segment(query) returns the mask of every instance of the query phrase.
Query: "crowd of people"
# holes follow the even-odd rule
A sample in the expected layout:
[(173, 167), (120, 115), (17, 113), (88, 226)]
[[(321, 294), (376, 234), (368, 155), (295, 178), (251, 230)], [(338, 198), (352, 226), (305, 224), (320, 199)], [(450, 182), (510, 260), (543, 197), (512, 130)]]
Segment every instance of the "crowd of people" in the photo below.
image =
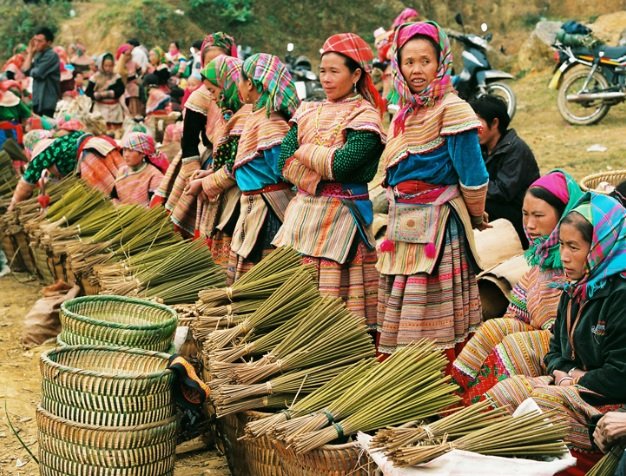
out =
[[(555, 409), (570, 421), (569, 446), (582, 455), (623, 443), (626, 366), (626, 186), (620, 183), (612, 194), (584, 193), (566, 170), (554, 170), (542, 177), (531, 150), (510, 127), (504, 103), (488, 96), (469, 104), (457, 96), (451, 82), (452, 50), (443, 28), (431, 21), (415, 22), (418, 12), (408, 11), (377, 45), (388, 60), (388, 98), (398, 109), (387, 128), (382, 119), (387, 107), (369, 71), (375, 52), (355, 33), (332, 34), (321, 46), (319, 77), (327, 98), (320, 102), (300, 102), (287, 66), (276, 56), (262, 52), (239, 60), (234, 39), (221, 31), (207, 36), (188, 61), (173, 42), (167, 53), (155, 47), (146, 54), (141, 45), (125, 44), (114, 54), (104, 53), (94, 63), (86, 86), (76, 84), (72, 92), (90, 97), (111, 131), (121, 125), (124, 114), (141, 115), (178, 107), (170, 78), (189, 78), (180, 102), (182, 112), (181, 152), (169, 160), (157, 151), (154, 139), (144, 131), (129, 130), (118, 144), (105, 133), (95, 134), (74, 118), (58, 121), (56, 133), (34, 128), (23, 137), (27, 157), (11, 206), (30, 196), (45, 170), (57, 178), (75, 172), (116, 201), (166, 208), (176, 229), (185, 237), (204, 240), (233, 283), (276, 246), (291, 246), (316, 269), (321, 294), (341, 298), (349, 309), (368, 322), (381, 359), (417, 339), (429, 338), (447, 355), (450, 372), (466, 405), (486, 398), (493, 406), (512, 410), (530, 395), (545, 409)], [(480, 269), (473, 229), (484, 230), (495, 217), (511, 220), (523, 243), (530, 268), (513, 290), (506, 315), (483, 323), (477, 280)], [(46, 31), (36, 34), (19, 69), (33, 77), (33, 112), (46, 116), (54, 109), (49, 98), (59, 97), (58, 79), (62, 71)], [(372, 233), (373, 210), (367, 187), (380, 170), (389, 208), (385, 238), (377, 244)], [(17, 108), (11, 122), (25, 118), (9, 87), (3, 89), (3, 100)]]

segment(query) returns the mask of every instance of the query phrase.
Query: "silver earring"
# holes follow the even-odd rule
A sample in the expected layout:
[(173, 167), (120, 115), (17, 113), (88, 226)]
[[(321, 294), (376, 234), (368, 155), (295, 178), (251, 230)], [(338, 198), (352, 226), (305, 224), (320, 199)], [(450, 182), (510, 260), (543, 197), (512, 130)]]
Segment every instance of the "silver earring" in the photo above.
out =
[(357, 82), (353, 83), (353, 93), (356, 94), (357, 92), (357, 83), (355, 83)]

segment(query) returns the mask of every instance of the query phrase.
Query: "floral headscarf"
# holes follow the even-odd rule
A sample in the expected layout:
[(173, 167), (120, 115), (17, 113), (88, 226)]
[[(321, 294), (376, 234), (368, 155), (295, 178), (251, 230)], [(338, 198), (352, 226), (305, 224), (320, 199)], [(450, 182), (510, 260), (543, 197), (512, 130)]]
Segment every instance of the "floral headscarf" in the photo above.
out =
[(592, 192), (586, 192), (570, 212), (575, 211), (580, 214), (593, 225), (592, 241), (587, 257), (586, 272), (583, 278), (577, 281), (564, 283), (561, 287), (576, 300), (585, 300), (592, 297), (597, 291), (605, 286), (609, 278), (619, 274), (626, 280), (626, 211), (622, 205), (612, 197)]
[(412, 8), (405, 8), (394, 20), (392, 26), (392, 30), (403, 24), (408, 22), (412, 19), (416, 19), (420, 16), (418, 11)]
[(156, 57), (157, 55), (158, 63), (159, 65), (165, 63), (165, 54), (164, 50), (160, 47), (158, 46), (154, 46), (150, 51), (155, 53)]
[[(400, 109), (394, 120), (394, 132), (403, 131), (405, 122), (409, 114), (417, 112), (420, 108), (433, 106), (435, 102), (453, 89), (451, 82), (452, 53), (447, 35), (437, 23), (430, 21), (426, 22), (411, 23), (400, 26), (396, 31), (392, 47), (391, 71), (393, 84), (393, 88), (388, 98), (390, 103), (398, 105)], [(417, 34), (431, 38), (440, 48), (439, 56), (437, 75), (424, 90), (417, 94), (412, 93), (400, 69), (400, 49)]]
[(216, 86), (222, 89), (221, 97), (217, 99), (218, 105), (224, 110), (228, 110), (234, 113), (241, 107), (241, 102), (238, 91), (237, 84), (240, 79), (240, 75), (242, 64), (242, 60), (225, 55), (219, 55), (208, 64), (201, 72), (202, 77), (206, 79)]
[(119, 60), (122, 55), (133, 50), (133, 46), (127, 43), (125, 43), (120, 46), (117, 50), (115, 56), (115, 60)]
[(121, 145), (123, 149), (128, 149), (142, 153), (147, 159), (151, 163), (164, 173), (166, 172), (169, 162), (164, 154), (156, 150), (156, 146), (153, 137), (147, 134), (140, 132), (129, 132), (123, 137)]
[(258, 108), (265, 107), (268, 115), (273, 111), (280, 111), (290, 118), (298, 107), (300, 102), (291, 75), (285, 66), (277, 56), (263, 53), (259, 53), (253, 55), (246, 59), (242, 66), (242, 70), (246, 77), (250, 79), (254, 85), (261, 94), (256, 106)]
[[(562, 217), (566, 215), (573, 207), (583, 194), (579, 186), (570, 174), (562, 170), (556, 169), (541, 177), (531, 184), (529, 188), (541, 188), (549, 192), (565, 206)], [(562, 267), (559, 250), (559, 231), (557, 226), (549, 235), (532, 240), (528, 237), (530, 244), (528, 249), (525, 253), (526, 260), (530, 266), (538, 266), (542, 269), (559, 269)]]
[(33, 151), (35, 147), (38, 143), (44, 139), (50, 139), (52, 136), (52, 132), (49, 130), (40, 129), (36, 129), (30, 131), (24, 135), (23, 142), (24, 148), (26, 152), (27, 157), (32, 157)]
[(237, 58), (238, 56), (236, 43), (233, 37), (223, 32), (216, 32), (206, 36), (203, 41), (200, 49), (202, 65), (204, 68), (204, 54), (206, 49), (213, 46), (223, 49), (225, 54)]

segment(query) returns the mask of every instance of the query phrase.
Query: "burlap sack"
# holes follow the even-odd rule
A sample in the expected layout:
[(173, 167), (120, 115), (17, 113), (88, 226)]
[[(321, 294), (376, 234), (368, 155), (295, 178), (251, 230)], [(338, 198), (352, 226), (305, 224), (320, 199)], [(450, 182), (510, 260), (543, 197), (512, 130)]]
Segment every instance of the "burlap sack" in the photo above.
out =
[(75, 285), (69, 289), (64, 289), (54, 292), (47, 292), (45, 296), (36, 301), (34, 305), (25, 317), (22, 333), (20, 340), (22, 346), (27, 349), (40, 345), (49, 339), (57, 336), (61, 330), (61, 326), (59, 316), (60, 306), (64, 301), (77, 297), (80, 292), (80, 287)]

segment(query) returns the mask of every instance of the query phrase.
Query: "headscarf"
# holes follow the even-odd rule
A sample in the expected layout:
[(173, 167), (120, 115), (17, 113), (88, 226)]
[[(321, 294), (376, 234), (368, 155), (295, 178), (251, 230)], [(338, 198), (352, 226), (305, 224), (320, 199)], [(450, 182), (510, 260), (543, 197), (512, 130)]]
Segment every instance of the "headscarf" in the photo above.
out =
[(36, 129), (30, 131), (24, 135), (23, 142), (24, 148), (26, 152), (27, 157), (31, 158), (35, 147), (40, 141), (44, 139), (48, 139), (52, 137), (52, 132), (49, 130), (40, 129)]
[(364, 78), (364, 87), (361, 93), (368, 101), (383, 113), (385, 108), (381, 97), (373, 82), (369, 72), (370, 68), (369, 63), (373, 60), (374, 56), (372, 49), (361, 37), (353, 33), (339, 33), (328, 38), (323, 45), (321, 55), (332, 52), (341, 54), (355, 61), (361, 67)]
[(220, 96), (217, 100), (218, 105), (224, 110), (229, 110), (234, 113), (241, 107), (241, 102), (238, 91), (237, 84), (240, 79), (240, 74), (242, 63), (240, 59), (231, 57), (226, 55), (219, 55), (208, 64), (201, 72), (202, 76), (216, 86), (221, 88), (222, 92)]
[(155, 53), (158, 59), (158, 65), (165, 63), (165, 54), (164, 50), (160, 47), (158, 46), (154, 46), (150, 51)]
[[(407, 116), (411, 113), (415, 114), (420, 108), (433, 106), (437, 100), (441, 98), (447, 93), (453, 90), (451, 79), (452, 54), (448, 37), (442, 28), (435, 22), (430, 21), (426, 22), (411, 23), (400, 26), (396, 31), (392, 47), (391, 71), (393, 84), (393, 88), (388, 98), (390, 103), (401, 107), (394, 120), (394, 134), (404, 130), (404, 126)], [(413, 94), (401, 71), (399, 57), (401, 48), (417, 34), (431, 38), (440, 47), (436, 76), (426, 88), (418, 94)]]
[(112, 53), (108, 52), (105, 52), (98, 56), (96, 60), (96, 65), (99, 73), (104, 75), (106, 76), (110, 76), (114, 74), (112, 71), (109, 75), (109, 73), (105, 73), (103, 69), (103, 64), (105, 60), (105, 59), (109, 59), (113, 60), (115, 59)]
[(253, 84), (261, 94), (255, 108), (266, 107), (268, 118), (272, 111), (280, 111), (290, 118), (298, 107), (300, 102), (291, 75), (284, 64), (280, 60), (277, 56), (263, 53), (259, 53), (253, 55), (246, 59), (242, 66), (243, 73), (251, 80)]
[(115, 60), (119, 60), (122, 55), (133, 50), (133, 46), (127, 43), (125, 43), (120, 46), (117, 50), (115, 56)]
[(159, 169), (162, 173), (166, 172), (169, 165), (169, 162), (164, 154), (156, 150), (154, 139), (148, 134), (140, 132), (129, 132), (122, 138), (122, 148), (136, 151), (142, 153), (150, 163)]
[[(541, 188), (549, 192), (557, 199), (563, 203), (565, 207), (561, 217), (565, 216), (572, 208), (582, 195), (582, 192), (579, 186), (570, 174), (562, 170), (556, 169), (541, 177), (531, 184), (529, 188)], [(529, 238), (530, 245), (528, 249), (525, 253), (525, 258), (530, 266), (538, 266), (542, 269), (558, 269), (562, 268), (559, 250), (559, 231), (557, 226), (549, 235), (535, 239), (534, 241)]]
[(9, 90), (7, 84), (4, 82), (0, 82), (0, 107), (13, 107), (18, 105), (20, 101), (20, 97), (15, 94)]
[(596, 291), (603, 288), (611, 277), (619, 274), (626, 280), (626, 211), (620, 203), (610, 196), (593, 192), (586, 192), (580, 199), (569, 213), (576, 211), (592, 224), (593, 228), (592, 240), (587, 258), (585, 275), (579, 281), (563, 283), (562, 287), (574, 300), (585, 300), (592, 297)]
[(203, 68), (205, 66), (204, 61), (204, 54), (206, 49), (213, 46), (223, 49), (225, 54), (229, 55), (236, 58), (238, 57), (237, 48), (235, 41), (233, 37), (223, 32), (216, 32), (206, 36), (203, 41), (200, 50), (202, 66)]
[(64, 63), (69, 63), (69, 59), (66, 51), (65, 48), (59, 45), (57, 45), (53, 47), (53, 51), (57, 54), (60, 60)]
[(62, 120), (58, 121), (57, 126), (58, 130), (73, 131), (82, 131), (87, 130), (85, 126), (82, 122), (74, 118), (70, 118), (66, 120)]
[(392, 30), (405, 23), (406, 23), (413, 18), (417, 18), (420, 16), (418, 11), (412, 8), (405, 8), (394, 20), (392, 26)]

